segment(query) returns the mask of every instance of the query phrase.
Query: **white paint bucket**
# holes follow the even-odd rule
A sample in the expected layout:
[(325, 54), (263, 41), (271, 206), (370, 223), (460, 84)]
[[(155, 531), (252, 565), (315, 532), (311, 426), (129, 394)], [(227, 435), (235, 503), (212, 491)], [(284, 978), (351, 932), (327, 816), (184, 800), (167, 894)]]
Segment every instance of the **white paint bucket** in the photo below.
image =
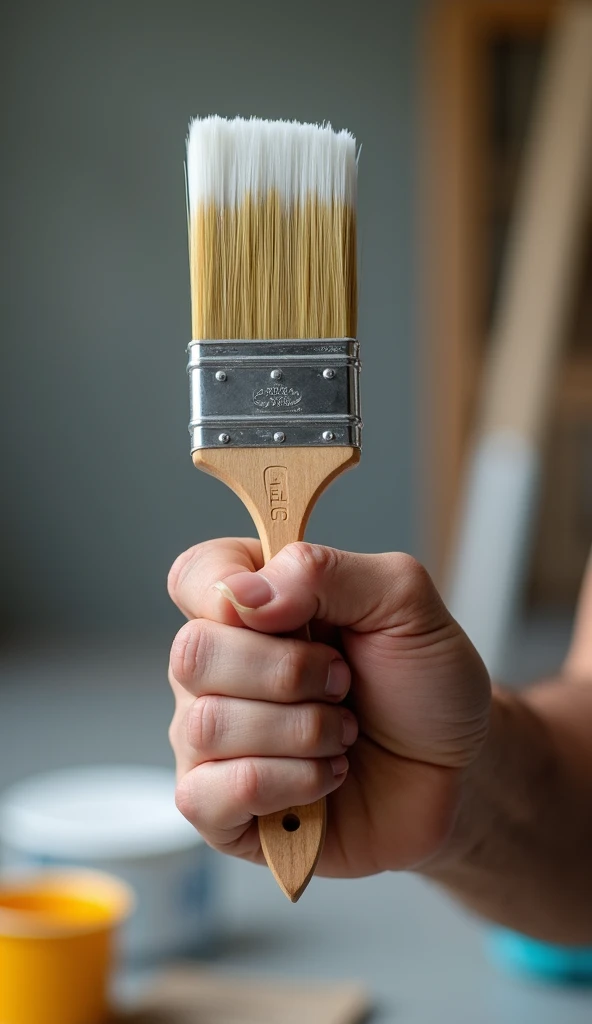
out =
[(154, 960), (204, 947), (212, 937), (216, 911), (215, 855), (177, 809), (174, 802), (174, 773), (153, 767), (106, 766), (73, 768), (24, 780), (4, 793), (0, 806), (0, 840), (3, 866), (12, 872), (38, 871), (40, 866), (73, 865), (96, 869), (119, 877), (134, 889), (137, 901), (136, 909), (122, 932), (123, 952), (129, 959)]

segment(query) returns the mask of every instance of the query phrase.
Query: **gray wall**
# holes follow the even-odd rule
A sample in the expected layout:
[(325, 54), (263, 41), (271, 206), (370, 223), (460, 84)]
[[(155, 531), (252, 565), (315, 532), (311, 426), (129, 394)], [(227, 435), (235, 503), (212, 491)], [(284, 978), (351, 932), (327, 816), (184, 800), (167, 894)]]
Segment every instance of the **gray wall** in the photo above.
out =
[(207, 3), (178, 1), (15, 2), (4, 5), (2, 69), (4, 233), (9, 255), (3, 278), (2, 380), (7, 452), (3, 468), (2, 593), (4, 630), (8, 633), (122, 631), (173, 627), (177, 620), (163, 588), (168, 565), (180, 550), (201, 538), (253, 530), (238, 500), (219, 483), (193, 470), (188, 453), (185, 345), (189, 337), (189, 303), (182, 162), (186, 125), (191, 114), (214, 112), (329, 121), (352, 130), (363, 144), (360, 181), (361, 313), (365, 450), (361, 467), (335, 484), (310, 520), (310, 537), (360, 551), (416, 547), (415, 516), (413, 205), (416, 95), (414, 82), (420, 2), (300, 0), (299, 5), (238, 0)]

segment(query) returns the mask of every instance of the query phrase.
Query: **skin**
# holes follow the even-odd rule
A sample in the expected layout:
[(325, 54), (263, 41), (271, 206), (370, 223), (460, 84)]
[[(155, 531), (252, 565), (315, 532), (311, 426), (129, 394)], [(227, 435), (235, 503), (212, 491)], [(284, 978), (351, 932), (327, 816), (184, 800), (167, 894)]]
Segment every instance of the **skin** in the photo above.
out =
[[(588, 734), (592, 711), (592, 573), (587, 584), (565, 678), (532, 690), (523, 700), (491, 689), (487, 672), (477, 652), (444, 605), (425, 569), (404, 554), (360, 555), (304, 543), (289, 545), (263, 568), (259, 543), (248, 538), (200, 544), (178, 558), (169, 574), (170, 595), (189, 621), (174, 639), (169, 676), (177, 704), (170, 732), (178, 769), (177, 803), (180, 809), (214, 848), (263, 864), (255, 817), (328, 796), (328, 830), (318, 874), (351, 878), (388, 870), (416, 870), (437, 881), (482, 915), (552, 941), (592, 941), (592, 897), (588, 877), (592, 845), (592, 759)], [(313, 643), (286, 636), (310, 621)], [(335, 692), (326, 693), (329, 677)]]

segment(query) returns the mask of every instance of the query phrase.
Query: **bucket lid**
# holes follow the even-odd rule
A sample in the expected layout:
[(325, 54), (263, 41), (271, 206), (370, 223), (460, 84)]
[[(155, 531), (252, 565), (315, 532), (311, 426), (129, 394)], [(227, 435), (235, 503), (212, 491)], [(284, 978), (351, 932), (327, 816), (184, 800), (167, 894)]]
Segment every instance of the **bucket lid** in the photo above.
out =
[(198, 845), (204, 841), (176, 808), (174, 800), (175, 777), (173, 772), (153, 767), (115, 766), (71, 768), (26, 779), (6, 791), (0, 805), (0, 835), (7, 844), (36, 854), (65, 858), (134, 858), (164, 854)]

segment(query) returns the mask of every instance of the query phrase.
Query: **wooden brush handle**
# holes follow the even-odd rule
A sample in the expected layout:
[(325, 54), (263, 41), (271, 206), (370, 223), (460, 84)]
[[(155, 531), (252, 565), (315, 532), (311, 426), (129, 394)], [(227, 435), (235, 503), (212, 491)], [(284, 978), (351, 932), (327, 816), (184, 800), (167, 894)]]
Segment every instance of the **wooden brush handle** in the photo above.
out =
[[(334, 478), (359, 460), (360, 450), (351, 447), (303, 448), (284, 448), (278, 447), (270, 449), (200, 449), (193, 454), (193, 461), (196, 466), (220, 479), (233, 489), (246, 505), (257, 527), (266, 562), (287, 544), (302, 539), (308, 518), (317, 498)], [(326, 806), (324, 798), (308, 806), (293, 807), (259, 818), (259, 831), (262, 848), (268, 864), (279, 886), (292, 902), (296, 902), (312, 877), (323, 846), (326, 823)]]

